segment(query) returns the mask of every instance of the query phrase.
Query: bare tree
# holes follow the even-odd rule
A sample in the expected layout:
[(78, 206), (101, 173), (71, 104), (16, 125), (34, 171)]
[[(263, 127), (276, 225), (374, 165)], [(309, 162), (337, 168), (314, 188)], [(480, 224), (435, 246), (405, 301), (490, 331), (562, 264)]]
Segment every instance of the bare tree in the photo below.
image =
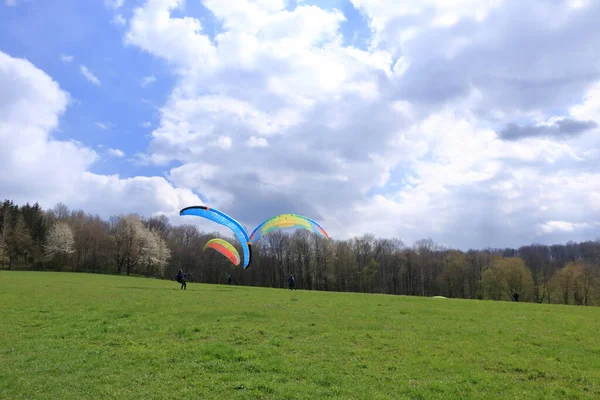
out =
[(579, 265), (571, 261), (566, 264), (565, 267), (559, 270), (553, 275), (552, 279), (554, 287), (558, 288), (561, 295), (561, 299), (564, 304), (568, 304), (572, 296), (576, 304), (577, 302), (578, 292), (578, 280), (581, 273), (581, 270)]
[(7, 239), (8, 234), (10, 227), (10, 213), (3, 213), (1, 222), (0, 227), (0, 268), (3, 269), (5, 262), (5, 256), (8, 250)]
[(392, 294), (399, 294), (401, 289), (401, 272), (406, 270), (407, 258), (405, 253), (398, 251), (394, 253), (391, 269), (391, 276)]
[(585, 306), (589, 306), (590, 304), (591, 289), (599, 279), (599, 271), (597, 266), (593, 262), (587, 261), (583, 263), (581, 277), (583, 293), (583, 302)]
[(311, 248), (309, 238), (310, 232), (303, 230), (296, 230), (291, 237), (290, 242), (290, 249), (292, 261), (294, 266), (292, 271), (295, 275), (297, 284), (304, 289), (313, 289), (312, 284), (314, 278), (311, 269)]
[(18, 214), (13, 228), (10, 229), (6, 237), (6, 246), (9, 257), (9, 268), (15, 267), (19, 268), (19, 261), (28, 254), (33, 244), (30, 232), (26, 224), (22, 215)]
[(6, 250), (7, 246), (6, 245), (5, 234), (3, 230), (1, 233), (0, 231), (0, 269), (3, 269), (4, 267), (4, 257)]
[(422, 296), (426, 296), (426, 281), (434, 281), (435, 272), (434, 257), (436, 252), (442, 250), (440, 246), (434, 242), (430, 237), (426, 239), (422, 239), (416, 242), (414, 246), (414, 249), (417, 255), (420, 283), (420, 291)]
[(441, 275), (441, 280), (446, 286), (449, 297), (465, 297), (465, 286), (467, 279), (467, 270), (468, 266), (467, 261), (467, 256), (463, 253), (459, 251), (452, 251), (444, 258), (444, 269)]
[(338, 241), (334, 247), (334, 269), (336, 276), (336, 288), (340, 291), (348, 291), (353, 290), (356, 286), (356, 276), (355, 272), (358, 268), (357, 261), (353, 254), (352, 247), (348, 241)]
[(66, 220), (69, 216), (69, 209), (64, 203), (60, 202), (61, 203), (56, 204), (53, 210), (54, 213), (57, 219), (62, 220)]
[(113, 247), (113, 255), (117, 268), (117, 273), (121, 274), (124, 266), (126, 270), (128, 276), (133, 268), (137, 262), (138, 257), (136, 249), (136, 225), (141, 223), (140, 218), (135, 215), (122, 216), (111, 218), (110, 236)]
[(265, 236), (266, 242), (268, 246), (269, 252), (275, 259), (275, 263), (271, 270), (271, 287), (285, 287), (286, 277), (291, 272), (287, 270), (286, 271), (284, 261), (286, 260), (286, 256), (289, 251), (289, 236), (282, 231), (279, 230), (272, 232)]
[(354, 289), (362, 292), (366, 291), (366, 285), (371, 286), (371, 285), (368, 281), (374, 277), (378, 265), (376, 261), (372, 262), (371, 261), (373, 257), (373, 249), (375, 242), (375, 236), (372, 234), (365, 234), (360, 237), (356, 237), (352, 239), (354, 255), (356, 260), (355, 281), (358, 286)]

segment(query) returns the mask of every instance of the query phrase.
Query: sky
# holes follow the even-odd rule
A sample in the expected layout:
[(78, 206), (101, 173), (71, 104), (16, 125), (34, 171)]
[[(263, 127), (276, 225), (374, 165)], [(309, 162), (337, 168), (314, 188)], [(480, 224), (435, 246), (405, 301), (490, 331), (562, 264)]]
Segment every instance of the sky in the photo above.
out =
[(211, 223), (177, 216), (182, 207), (205, 204), (228, 213), (251, 232), (262, 220), (281, 213), (300, 213), (317, 220), (334, 239), (345, 239), (370, 233), (379, 237), (398, 238), (408, 245), (425, 237), (452, 248), (517, 247), (525, 244), (593, 240), (600, 237), (600, 29), (600, 0), (509, 1), (505, 0), (185, 0), (0, 0), (0, 197), (20, 204), (38, 202), (47, 209), (59, 202), (105, 217), (133, 212), (146, 216), (166, 214), (173, 223), (195, 223), (202, 229), (220, 231)]

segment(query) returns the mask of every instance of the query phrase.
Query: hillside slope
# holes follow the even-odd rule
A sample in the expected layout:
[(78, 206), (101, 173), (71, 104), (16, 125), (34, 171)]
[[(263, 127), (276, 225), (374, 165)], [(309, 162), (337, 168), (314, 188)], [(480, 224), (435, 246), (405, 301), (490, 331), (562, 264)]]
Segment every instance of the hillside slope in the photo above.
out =
[(105, 399), (292, 398), (395, 399), (600, 398), (600, 308), (358, 294), (299, 291), (189, 283), (186, 292), (175, 282), (119, 276), (61, 273), (0, 271), (0, 399)]

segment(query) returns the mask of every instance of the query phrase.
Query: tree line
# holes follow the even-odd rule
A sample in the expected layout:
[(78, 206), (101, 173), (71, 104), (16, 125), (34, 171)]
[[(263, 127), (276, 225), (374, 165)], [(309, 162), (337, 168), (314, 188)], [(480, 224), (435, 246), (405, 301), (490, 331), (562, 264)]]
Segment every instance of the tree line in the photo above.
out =
[[(226, 258), (212, 250), (202, 252), (202, 246), (213, 237), (222, 237), (216, 233), (201, 232), (193, 225), (172, 226), (164, 216), (145, 218), (135, 214), (113, 216), (107, 220), (80, 210), (71, 210), (62, 202), (49, 210), (44, 210), (37, 204), (20, 206), (7, 199), (0, 208), (0, 269), (27, 269), (137, 275), (173, 280), (179, 268), (191, 274), (190, 282), (224, 283), (231, 272), (235, 284), (281, 288), (286, 287), (289, 275), (294, 273), (297, 289), (425, 296), (441, 295), (446, 297), (586, 305), (600, 305), (600, 240), (552, 245), (532, 244), (517, 248), (469, 250), (465, 252), (441, 246), (430, 239), (422, 239), (409, 246), (399, 239), (378, 238), (369, 234), (347, 240), (327, 240), (305, 230), (271, 232), (253, 246), (251, 266), (246, 270), (233, 266)], [(241, 252), (240, 245), (235, 238), (223, 237), (232, 243)]]

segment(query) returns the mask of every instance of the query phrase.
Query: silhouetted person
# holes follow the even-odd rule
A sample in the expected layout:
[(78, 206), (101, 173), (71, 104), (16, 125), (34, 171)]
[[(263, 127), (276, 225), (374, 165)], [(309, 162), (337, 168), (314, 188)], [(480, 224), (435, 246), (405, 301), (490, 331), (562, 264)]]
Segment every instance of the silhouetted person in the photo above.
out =
[(231, 274), (228, 274), (228, 284), (231, 284), (232, 282), (232, 278)]
[(290, 275), (288, 282), (289, 284), (289, 288), (290, 290), (294, 290), (295, 288), (295, 279), (293, 275)]
[(187, 290), (186, 279), (186, 278), (188, 275), (189, 274), (185, 274), (182, 269), (180, 269), (177, 275), (177, 282), (181, 283), (181, 288), (179, 289), (183, 289)]
[(519, 300), (519, 294), (515, 292), (513, 295), (513, 300), (516, 302), (520, 301)]

